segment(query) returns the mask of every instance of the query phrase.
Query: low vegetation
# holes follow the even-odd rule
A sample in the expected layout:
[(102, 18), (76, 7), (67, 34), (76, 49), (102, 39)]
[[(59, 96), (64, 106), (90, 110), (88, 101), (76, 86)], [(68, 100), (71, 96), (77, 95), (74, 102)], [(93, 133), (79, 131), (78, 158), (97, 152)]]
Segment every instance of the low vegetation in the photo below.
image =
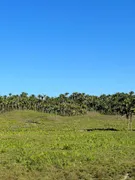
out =
[(60, 180), (58, 179), (67, 180), (120, 180), (124, 179), (135, 180), (135, 134), (134, 130), (135, 125), (133, 120), (133, 131), (127, 131), (127, 119), (118, 115), (103, 115), (96, 112), (91, 112), (84, 115), (66, 117), (68, 116), (59, 116), (55, 114), (48, 114), (40, 112), (24, 110), (19, 110), (3, 113), (0, 116), (0, 179), (5, 180)]

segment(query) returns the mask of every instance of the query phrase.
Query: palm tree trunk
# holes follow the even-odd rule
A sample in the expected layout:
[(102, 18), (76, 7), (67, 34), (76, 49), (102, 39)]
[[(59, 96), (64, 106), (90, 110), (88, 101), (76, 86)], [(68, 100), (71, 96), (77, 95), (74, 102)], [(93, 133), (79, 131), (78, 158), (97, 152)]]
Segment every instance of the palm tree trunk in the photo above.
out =
[(132, 132), (132, 113), (130, 113), (129, 124), (130, 122), (130, 129)]

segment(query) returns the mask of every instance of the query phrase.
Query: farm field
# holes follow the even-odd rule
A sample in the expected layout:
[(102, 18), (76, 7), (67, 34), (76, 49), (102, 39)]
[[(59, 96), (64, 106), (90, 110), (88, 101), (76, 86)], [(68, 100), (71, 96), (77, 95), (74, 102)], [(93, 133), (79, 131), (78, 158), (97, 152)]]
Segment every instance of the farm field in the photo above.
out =
[(30, 111), (11, 111), (0, 115), (0, 180), (125, 180), (123, 179), (135, 180), (135, 121), (133, 117), (133, 131), (127, 131), (127, 122), (126, 118), (122, 117), (103, 115), (93, 112), (86, 115), (79, 116), (65, 117)]

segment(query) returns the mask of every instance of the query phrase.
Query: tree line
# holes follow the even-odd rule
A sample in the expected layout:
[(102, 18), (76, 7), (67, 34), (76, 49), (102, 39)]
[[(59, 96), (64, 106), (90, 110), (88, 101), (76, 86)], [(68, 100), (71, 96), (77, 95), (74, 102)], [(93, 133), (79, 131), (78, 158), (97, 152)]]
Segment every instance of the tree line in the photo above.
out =
[(12, 95), (11, 93), (8, 95), (0, 96), (0, 111), (1, 113), (14, 110), (31, 110), (38, 111), (46, 113), (54, 113), (58, 115), (67, 116), (81, 115), (85, 114), (90, 111), (96, 111), (101, 113), (102, 114), (119, 115), (123, 116), (124, 114), (129, 121), (130, 129), (131, 127), (132, 121), (132, 117), (135, 111), (135, 93), (132, 91), (128, 93), (121, 93), (119, 92), (111, 95), (107, 95), (103, 94), (101, 96), (97, 96), (89, 95), (88, 94), (75, 92), (71, 94), (67, 93), (63, 94), (61, 94), (57, 97), (50, 97), (45, 95), (41, 95), (35, 96), (34, 94), (30, 95), (27, 94), (29, 93), (23, 92), (19, 95)]
[(10, 93), (7, 97), (6, 95), (2, 96), (0, 96), (0, 112), (4, 112), (14, 110), (33, 110), (48, 113), (53, 113), (64, 116), (68, 116), (85, 114), (90, 111), (97, 111), (103, 114), (109, 114), (126, 115), (127, 119), (132, 117), (132, 116), (134, 112), (135, 104), (135, 93), (132, 91), (128, 93), (117, 93), (110, 95), (106, 95), (104, 94), (100, 96), (87, 95), (89, 94), (75, 92), (70, 95), (68, 94), (70, 93), (61, 94), (57, 97), (50, 97), (45, 95), (41, 95), (35, 96), (34, 94), (30, 95), (26, 94), (28, 93), (23, 92), (19, 95), (13, 95)]

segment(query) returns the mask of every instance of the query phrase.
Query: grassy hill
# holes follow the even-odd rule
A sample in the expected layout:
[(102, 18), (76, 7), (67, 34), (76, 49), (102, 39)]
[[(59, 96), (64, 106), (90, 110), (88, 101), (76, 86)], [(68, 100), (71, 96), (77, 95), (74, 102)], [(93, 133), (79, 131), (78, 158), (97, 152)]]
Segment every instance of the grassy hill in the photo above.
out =
[[(59, 179), (66, 180), (96, 180), (100, 179), (105, 180), (120, 180), (125, 179), (135, 180), (135, 131), (127, 131), (127, 123), (125, 118), (118, 118), (115, 116), (105, 116), (94, 112), (84, 116), (64, 117), (47, 114), (31, 111), (14, 111), (6, 113), (0, 115), (0, 180), (55, 180)], [(133, 124), (134, 130), (135, 128), (135, 124)]]

